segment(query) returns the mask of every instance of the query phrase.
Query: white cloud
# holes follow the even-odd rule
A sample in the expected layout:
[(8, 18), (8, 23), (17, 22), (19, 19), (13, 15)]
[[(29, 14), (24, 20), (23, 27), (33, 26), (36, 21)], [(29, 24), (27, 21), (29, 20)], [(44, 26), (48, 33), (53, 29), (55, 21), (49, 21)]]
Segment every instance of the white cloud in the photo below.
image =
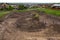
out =
[(5, 2), (9, 3), (7, 2), (12, 3), (18, 3), (16, 2), (21, 3), (59, 3), (60, 1), (60, 0), (0, 0), (0, 2)]

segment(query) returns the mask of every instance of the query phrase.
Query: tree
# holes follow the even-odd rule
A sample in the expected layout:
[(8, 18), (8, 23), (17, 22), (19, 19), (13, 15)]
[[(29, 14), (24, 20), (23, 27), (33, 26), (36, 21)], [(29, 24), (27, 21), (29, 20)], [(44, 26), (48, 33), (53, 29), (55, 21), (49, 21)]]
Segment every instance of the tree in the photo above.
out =
[(15, 8), (9, 5), (10, 6), (6, 9), (11, 10), (13, 10)]
[(21, 5), (18, 6), (19, 11), (20, 10), (27, 9), (27, 7), (21, 4)]

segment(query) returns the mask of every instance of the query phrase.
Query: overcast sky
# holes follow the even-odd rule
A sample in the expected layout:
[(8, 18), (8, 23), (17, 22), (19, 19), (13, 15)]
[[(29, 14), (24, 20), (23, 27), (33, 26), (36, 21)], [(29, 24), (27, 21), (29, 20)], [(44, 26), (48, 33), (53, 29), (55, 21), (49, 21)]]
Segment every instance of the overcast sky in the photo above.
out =
[(9, 3), (7, 2), (12, 3), (60, 3), (60, 0), (0, 0), (0, 4), (2, 2), (6, 2)]

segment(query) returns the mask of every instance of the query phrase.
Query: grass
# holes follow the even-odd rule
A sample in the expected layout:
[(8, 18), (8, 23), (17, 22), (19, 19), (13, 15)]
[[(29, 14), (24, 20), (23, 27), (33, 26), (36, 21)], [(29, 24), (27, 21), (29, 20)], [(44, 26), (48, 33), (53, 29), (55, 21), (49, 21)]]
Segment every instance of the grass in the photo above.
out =
[(11, 11), (0, 11), (0, 18), (4, 16), (10, 12)]
[(20, 10), (15, 10), (15, 12), (24, 12), (32, 10), (44, 11), (46, 14), (52, 14), (50, 15), (60, 16), (60, 10), (56, 10), (48, 8), (32, 8), (28, 9)]
[[(46, 14), (50, 14), (58, 16), (60, 16), (60, 10), (55, 10), (48, 8), (30, 8), (30, 9), (18, 10), (13, 10), (16, 12), (24, 12), (32, 10), (44, 11)], [(6, 14), (10, 12), (11, 11), (0, 11), (0, 19), (2, 17)]]
[(46, 14), (52, 14), (50, 15), (60, 16), (60, 10), (56, 10), (48, 8), (31, 8), (29, 9), (22, 10), (18, 10), (16, 11), (23, 12), (24, 12), (32, 10), (44, 11)]
[(32, 10), (38, 10), (36, 9), (25, 9), (23, 10), (15, 10), (15, 12), (24, 12)]
[(38, 8), (38, 10), (43, 11), (47, 14), (52, 14), (53, 15), (60, 16), (60, 10), (56, 10), (48, 8)]

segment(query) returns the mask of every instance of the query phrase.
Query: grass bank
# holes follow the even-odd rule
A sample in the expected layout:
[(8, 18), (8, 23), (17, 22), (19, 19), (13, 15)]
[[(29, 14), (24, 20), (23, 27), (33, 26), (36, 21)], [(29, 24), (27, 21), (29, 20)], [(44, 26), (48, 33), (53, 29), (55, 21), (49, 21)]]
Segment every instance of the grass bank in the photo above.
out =
[(10, 12), (11, 11), (0, 11), (0, 18), (4, 16)]
[(29, 8), (31, 9), (19, 10), (15, 11), (18, 12), (24, 12), (32, 10), (44, 11), (46, 14), (52, 14), (50, 15), (60, 16), (60, 10), (56, 10), (48, 8)]
[(40, 11), (43, 11), (47, 14), (52, 14), (53, 15), (60, 16), (60, 10), (56, 10), (48, 8), (36, 8)]
[[(18, 10), (13, 10), (16, 12), (24, 12), (32, 10), (44, 11), (46, 14), (57, 15), (55, 16), (60, 16), (60, 10), (56, 10), (48, 8), (30, 8), (30, 9)], [(0, 11), (0, 18), (9, 13), (9, 12), (13, 12), (11, 11)]]

